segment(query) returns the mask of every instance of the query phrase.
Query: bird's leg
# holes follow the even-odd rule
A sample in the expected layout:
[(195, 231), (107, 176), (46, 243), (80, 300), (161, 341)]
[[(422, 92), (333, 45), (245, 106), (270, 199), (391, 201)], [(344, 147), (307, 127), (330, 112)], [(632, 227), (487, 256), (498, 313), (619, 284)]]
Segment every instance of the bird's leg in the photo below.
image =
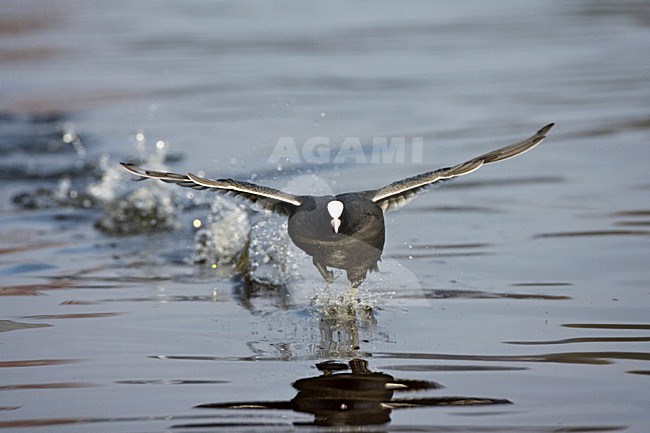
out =
[(353, 271), (347, 271), (347, 277), (351, 284), (350, 293), (350, 297), (352, 301), (357, 301), (357, 288), (362, 284), (365, 279), (367, 274), (367, 270), (363, 270)]
[(327, 269), (328, 268), (319, 262), (314, 258), (313, 259), (313, 263), (327, 283), (331, 284), (334, 280), (332, 271)]

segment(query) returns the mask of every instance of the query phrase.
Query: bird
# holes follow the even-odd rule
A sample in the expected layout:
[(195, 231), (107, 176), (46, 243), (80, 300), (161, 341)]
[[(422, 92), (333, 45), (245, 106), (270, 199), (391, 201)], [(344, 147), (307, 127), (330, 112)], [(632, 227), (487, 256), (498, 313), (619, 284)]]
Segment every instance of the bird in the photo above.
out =
[(181, 174), (143, 169), (132, 163), (120, 162), (122, 167), (142, 180), (149, 178), (199, 190), (211, 190), (240, 197), (265, 209), (288, 217), (288, 235), (294, 244), (312, 258), (312, 262), (327, 283), (331, 284), (334, 280), (333, 268), (345, 271), (352, 288), (355, 289), (361, 285), (370, 271), (377, 271), (385, 243), (385, 228), (384, 213), (389, 210), (400, 208), (432, 185), (473, 172), (484, 165), (512, 158), (531, 149), (544, 140), (555, 123), (550, 123), (525, 140), (495, 150), (456, 165), (427, 172), (393, 182), (378, 189), (324, 196), (296, 195), (272, 188), (234, 179), (210, 179), (190, 173)]

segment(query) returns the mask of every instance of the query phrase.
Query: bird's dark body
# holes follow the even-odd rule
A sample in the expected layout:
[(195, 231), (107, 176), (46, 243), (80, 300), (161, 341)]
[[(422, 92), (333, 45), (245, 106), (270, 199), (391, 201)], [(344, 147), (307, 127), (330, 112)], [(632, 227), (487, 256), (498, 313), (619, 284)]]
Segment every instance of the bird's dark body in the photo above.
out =
[[(288, 226), (288, 233), (294, 244), (313, 258), (313, 262), (327, 280), (327, 267), (345, 270), (349, 281), (355, 286), (364, 280), (368, 271), (377, 270), (385, 240), (385, 230), (383, 212), (381, 208), (371, 200), (358, 194), (341, 194), (336, 196), (301, 196), (302, 205), (289, 215)], [(333, 230), (326, 205), (333, 200), (341, 201), (344, 205), (340, 228), (336, 234)]]

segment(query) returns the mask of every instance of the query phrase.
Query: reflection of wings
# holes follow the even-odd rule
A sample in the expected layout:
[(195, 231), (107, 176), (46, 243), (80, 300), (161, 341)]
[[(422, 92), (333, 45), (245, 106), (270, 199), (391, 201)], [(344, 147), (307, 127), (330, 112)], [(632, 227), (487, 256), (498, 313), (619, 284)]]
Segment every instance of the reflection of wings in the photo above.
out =
[(545, 134), (553, 127), (554, 122), (545, 126), (528, 139), (493, 151), (452, 167), (443, 168), (397, 181), (377, 190), (367, 192), (363, 194), (379, 205), (384, 211), (400, 207), (410, 201), (418, 193), (431, 184), (473, 172), (485, 164), (504, 160), (520, 154), (532, 148), (538, 144), (545, 138)]
[(212, 189), (224, 193), (230, 193), (236, 196), (244, 197), (248, 200), (261, 206), (262, 208), (283, 214), (289, 214), (291, 210), (301, 204), (298, 197), (272, 188), (257, 185), (250, 183), (229, 179), (214, 180), (201, 177), (189, 173), (185, 175), (173, 173), (139, 169), (134, 164), (126, 163), (119, 163), (129, 172), (138, 176), (142, 179), (146, 178), (157, 179), (165, 182), (174, 183), (184, 187), (188, 187), (199, 190), (206, 189)]

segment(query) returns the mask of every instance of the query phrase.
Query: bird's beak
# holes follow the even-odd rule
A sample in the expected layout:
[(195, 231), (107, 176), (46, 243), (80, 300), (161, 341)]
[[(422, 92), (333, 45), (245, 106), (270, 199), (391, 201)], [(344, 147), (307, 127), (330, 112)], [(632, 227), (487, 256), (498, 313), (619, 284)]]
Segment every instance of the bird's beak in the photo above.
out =
[(338, 230), (340, 226), (341, 222), (341, 220), (337, 218), (333, 218), (335, 219), (332, 219), (331, 223), (333, 227), (335, 233), (338, 233)]

